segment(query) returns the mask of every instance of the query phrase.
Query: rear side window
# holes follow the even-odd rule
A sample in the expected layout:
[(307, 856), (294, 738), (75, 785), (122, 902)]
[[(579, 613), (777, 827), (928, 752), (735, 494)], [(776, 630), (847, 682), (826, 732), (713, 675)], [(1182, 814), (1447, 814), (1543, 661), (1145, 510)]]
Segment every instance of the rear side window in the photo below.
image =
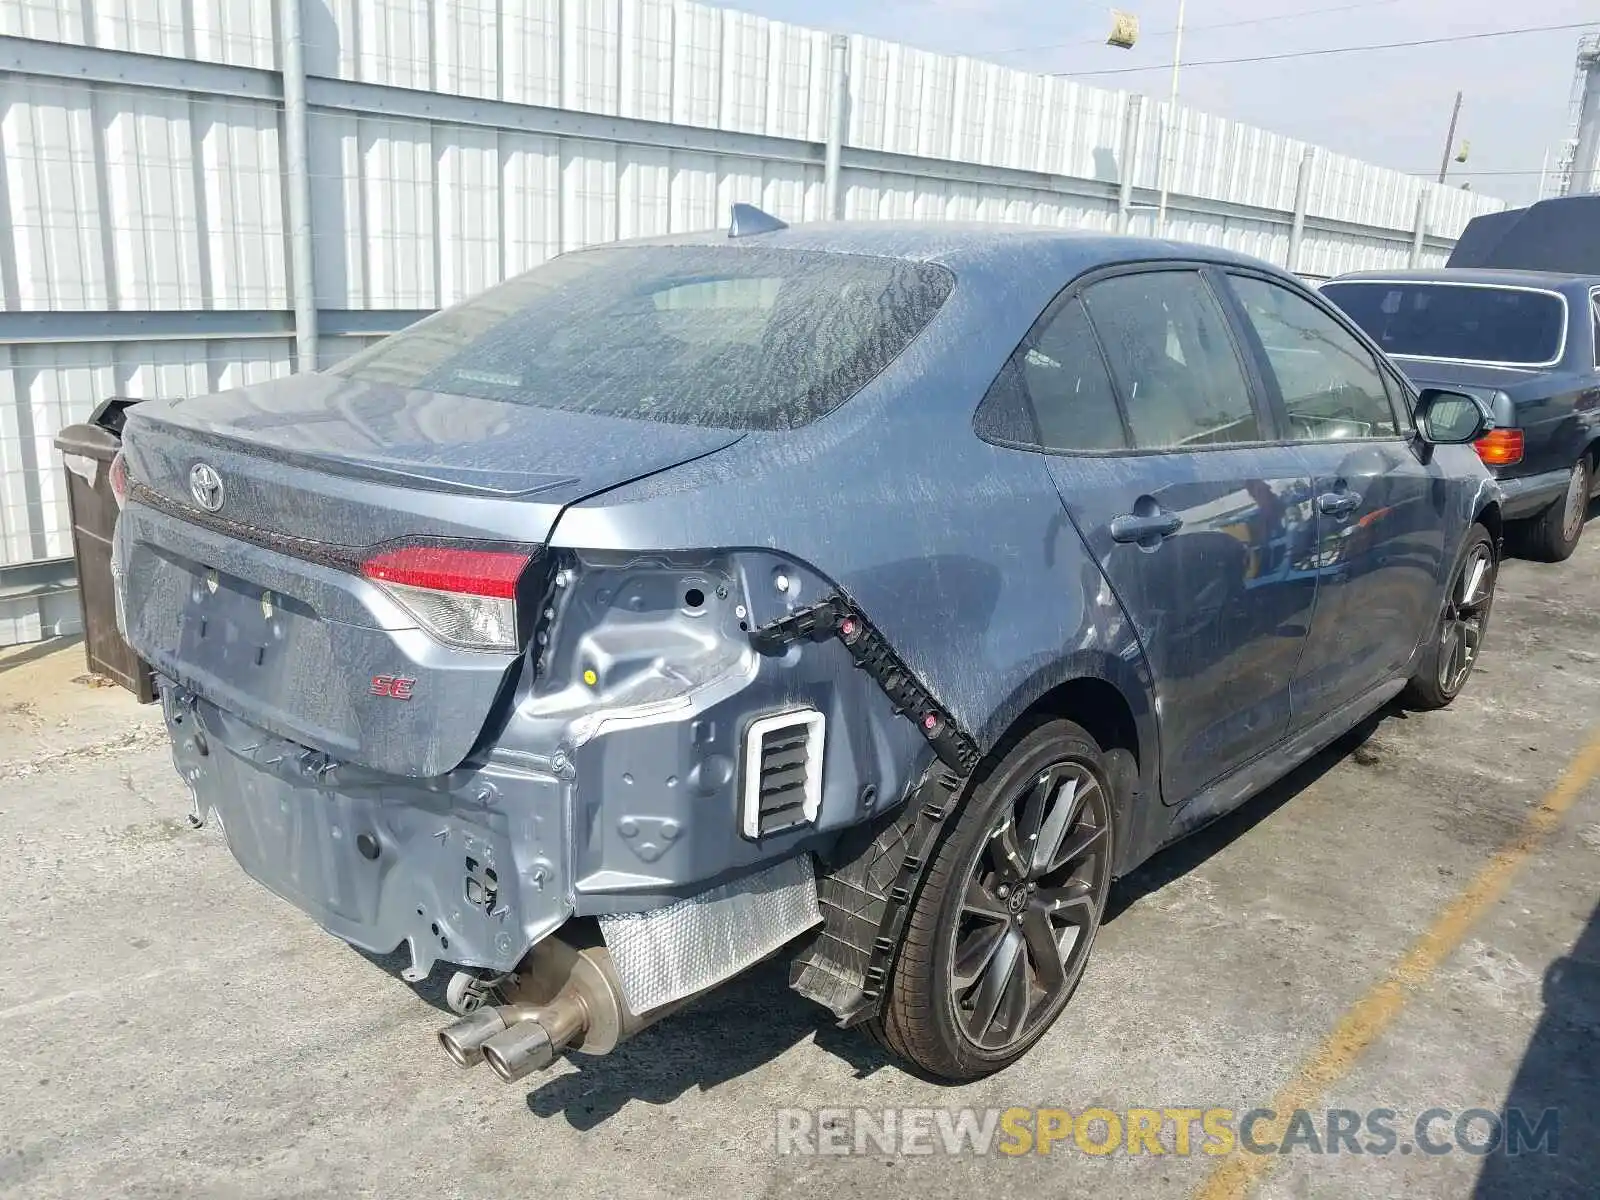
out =
[(1080, 301), (1072, 300), (1038, 322), (996, 381), (978, 415), (978, 432), (1005, 441), (1024, 442), (1057, 451), (1124, 449), (1127, 443), (1111, 380)]
[(1123, 398), (1135, 446), (1153, 449), (1262, 441), (1245, 373), (1233, 345), (1222, 309), (1199, 274), (1192, 271), (1152, 271), (1114, 277), (1092, 285), (1085, 293), (1086, 305)]
[(1347, 314), (1388, 354), (1514, 365), (1543, 365), (1560, 357), (1566, 323), (1566, 309), (1560, 295), (1530, 289), (1454, 283), (1366, 280), (1325, 283), (1321, 292)]
[(1388, 389), (1371, 353), (1332, 317), (1305, 298), (1280, 285), (1254, 277), (1230, 276), (1231, 284), (1261, 342), (1279, 387), (1288, 420), (1288, 434), (1296, 441), (1397, 436), (1398, 429)]
[(633, 246), (594, 249), (563, 256), (398, 333), (332, 368), (333, 373), (364, 380), (553, 409), (671, 423), (757, 430), (779, 430), (800, 427), (839, 406), (892, 362), (930, 322), (954, 288), (953, 275), (936, 265), (870, 256), (723, 246)]

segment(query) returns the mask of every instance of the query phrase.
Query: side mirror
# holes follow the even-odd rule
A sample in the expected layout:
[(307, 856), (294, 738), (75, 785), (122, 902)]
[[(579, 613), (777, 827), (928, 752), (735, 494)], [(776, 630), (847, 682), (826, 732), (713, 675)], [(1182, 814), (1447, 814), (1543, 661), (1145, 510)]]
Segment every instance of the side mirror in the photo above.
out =
[(1416, 427), (1423, 439), (1430, 444), (1454, 445), (1474, 442), (1493, 426), (1492, 414), (1484, 402), (1468, 394), (1426, 387), (1421, 392), (1415, 412)]

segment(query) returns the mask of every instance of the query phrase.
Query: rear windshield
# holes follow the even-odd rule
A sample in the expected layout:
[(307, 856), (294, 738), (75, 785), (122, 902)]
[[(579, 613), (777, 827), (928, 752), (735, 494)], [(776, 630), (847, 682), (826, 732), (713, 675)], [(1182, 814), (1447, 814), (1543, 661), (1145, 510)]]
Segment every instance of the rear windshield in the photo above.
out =
[(761, 430), (790, 429), (814, 420), (844, 402), (901, 353), (934, 316), (953, 289), (953, 276), (942, 267), (894, 259), (832, 253), (715, 246), (606, 247), (563, 256), (398, 333), (335, 366), (332, 373), (358, 379), (556, 409), (682, 424)]
[(1345, 311), (1389, 354), (1494, 363), (1538, 365), (1553, 362), (1561, 352), (1566, 310), (1556, 294), (1503, 287), (1415, 282), (1353, 281), (1324, 285), (1323, 293)]

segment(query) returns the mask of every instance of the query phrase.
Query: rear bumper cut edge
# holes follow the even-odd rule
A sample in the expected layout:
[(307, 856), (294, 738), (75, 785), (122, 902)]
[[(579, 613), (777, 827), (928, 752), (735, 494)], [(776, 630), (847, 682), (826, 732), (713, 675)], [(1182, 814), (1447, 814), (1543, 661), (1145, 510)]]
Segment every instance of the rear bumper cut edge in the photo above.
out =
[(177, 771), (191, 789), (198, 809), (216, 814), (231, 852), (250, 876), (309, 914), (331, 933), (371, 953), (386, 954), (407, 943), (413, 962), (402, 974), (413, 981), (425, 978), (437, 960), (509, 973), (533, 944), (558, 928), (573, 912), (563, 853), (568, 784), (554, 775), (493, 762), (428, 781), (376, 774), (333, 763), (325, 756), (251, 726), (183, 688), (168, 685), (162, 693)]

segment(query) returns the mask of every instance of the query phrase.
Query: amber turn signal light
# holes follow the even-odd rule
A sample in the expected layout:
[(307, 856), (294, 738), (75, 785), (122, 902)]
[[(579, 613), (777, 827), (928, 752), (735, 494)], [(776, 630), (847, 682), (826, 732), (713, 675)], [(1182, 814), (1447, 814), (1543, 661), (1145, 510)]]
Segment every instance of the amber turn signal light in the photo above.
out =
[(1524, 452), (1524, 435), (1521, 429), (1505, 428), (1491, 430), (1474, 443), (1478, 455), (1485, 464), (1493, 466), (1506, 466), (1516, 464), (1522, 460)]

